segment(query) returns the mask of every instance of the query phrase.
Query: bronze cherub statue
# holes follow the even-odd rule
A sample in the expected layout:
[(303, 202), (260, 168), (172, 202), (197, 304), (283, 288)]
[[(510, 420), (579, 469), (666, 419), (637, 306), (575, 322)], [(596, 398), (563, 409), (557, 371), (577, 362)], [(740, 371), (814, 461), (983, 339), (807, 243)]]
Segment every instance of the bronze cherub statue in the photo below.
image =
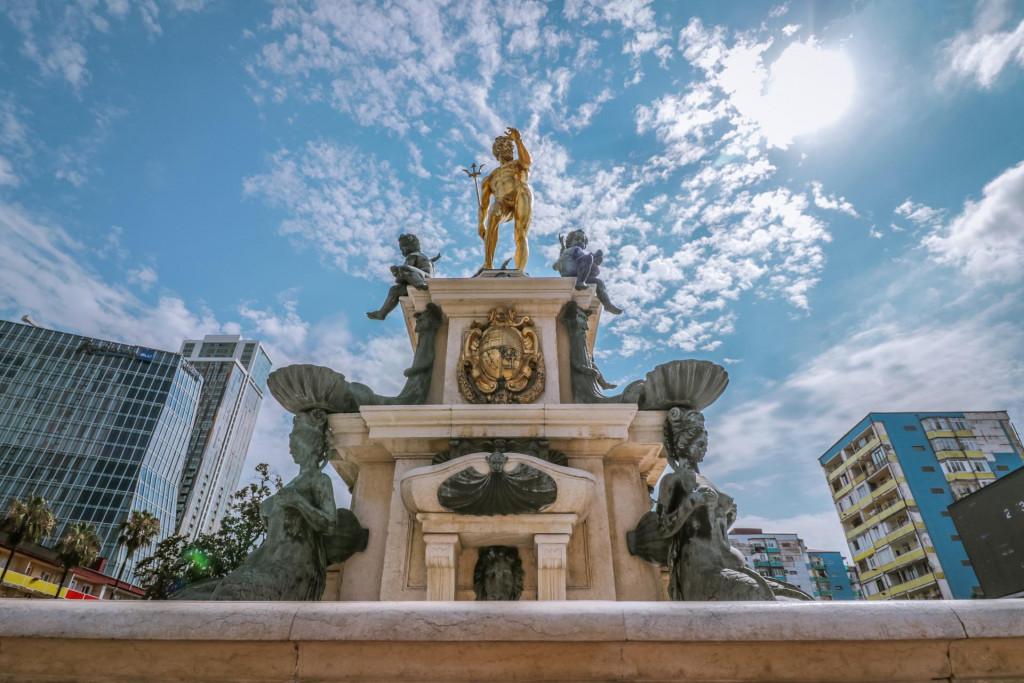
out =
[(367, 317), (376, 320), (384, 320), (389, 313), (398, 305), (400, 297), (407, 295), (409, 285), (425, 291), (428, 287), (428, 281), (433, 275), (433, 264), (440, 259), (441, 254), (431, 258), (422, 253), (418, 237), (412, 233), (400, 235), (398, 239), (399, 246), (405, 259), (403, 264), (392, 266), (390, 270), (395, 278), (395, 283), (389, 290), (385, 301), (378, 310), (367, 312)]

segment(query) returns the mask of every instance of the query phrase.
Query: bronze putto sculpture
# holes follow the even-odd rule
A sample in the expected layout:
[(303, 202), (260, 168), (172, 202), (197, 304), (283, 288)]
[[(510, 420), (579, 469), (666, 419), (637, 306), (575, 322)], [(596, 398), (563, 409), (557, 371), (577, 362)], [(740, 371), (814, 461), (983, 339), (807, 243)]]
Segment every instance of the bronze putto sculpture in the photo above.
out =
[(560, 238), (561, 249), (559, 257), (553, 268), (564, 277), (576, 277), (575, 287), (580, 290), (585, 289), (591, 284), (596, 286), (596, 294), (598, 299), (607, 312), (617, 315), (624, 311), (612, 303), (603, 280), (598, 277), (600, 270), (599, 266), (603, 263), (604, 254), (602, 250), (591, 252), (587, 250), (588, 240), (585, 231), (577, 229), (569, 233), (565, 239)]
[(399, 246), (405, 259), (404, 263), (390, 267), (392, 274), (395, 278), (395, 283), (389, 290), (385, 301), (378, 310), (367, 312), (367, 317), (371, 319), (382, 320), (398, 305), (400, 297), (407, 295), (409, 286), (425, 291), (428, 287), (428, 281), (433, 275), (433, 264), (442, 257), (440, 253), (431, 259), (421, 252), (420, 242), (416, 234), (401, 234), (398, 239)]

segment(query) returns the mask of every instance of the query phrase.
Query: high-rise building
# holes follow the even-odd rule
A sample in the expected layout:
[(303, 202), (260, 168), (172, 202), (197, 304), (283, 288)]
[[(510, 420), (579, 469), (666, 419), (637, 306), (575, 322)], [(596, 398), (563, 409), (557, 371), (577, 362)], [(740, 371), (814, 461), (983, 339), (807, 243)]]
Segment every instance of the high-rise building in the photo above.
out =
[(155, 543), (174, 532), (177, 493), (187, 445), (202, 386), (202, 377), (180, 354), (102, 340), (0, 320), (0, 505), (5, 509), (12, 499), (38, 495), (49, 501), (59, 523), (46, 544), (55, 543), (67, 524), (80, 521), (94, 524), (102, 543), (101, 556), (108, 558), (107, 573), (116, 575), (126, 560), (123, 549), (116, 549), (117, 527), (134, 510), (149, 511), (161, 520), (160, 536), (129, 559), (123, 576), (129, 580), (134, 559), (152, 552)]
[(208, 335), (201, 340), (185, 340), (180, 352), (203, 376), (204, 384), (183, 470), (177, 500), (177, 531), (191, 537), (216, 531), (239, 480), (271, 368), (271, 361), (258, 341), (241, 339), (238, 335)]
[(730, 543), (742, 553), (748, 565), (763, 576), (794, 584), (811, 595), (815, 595), (815, 586), (811, 575), (810, 561), (804, 541), (795, 533), (782, 533), (766, 532), (758, 528), (734, 528), (729, 533)]
[(1006, 412), (870, 413), (819, 458), (828, 482), (867, 600), (899, 598), (919, 599), (968, 598), (980, 595), (980, 586), (948, 509), (950, 504), (1024, 465), (1024, 448)]
[(812, 579), (815, 585), (815, 598), (823, 600), (854, 600), (858, 597), (854, 587), (850, 581), (848, 570), (840, 551), (831, 551), (809, 550), (808, 554), (810, 562)]

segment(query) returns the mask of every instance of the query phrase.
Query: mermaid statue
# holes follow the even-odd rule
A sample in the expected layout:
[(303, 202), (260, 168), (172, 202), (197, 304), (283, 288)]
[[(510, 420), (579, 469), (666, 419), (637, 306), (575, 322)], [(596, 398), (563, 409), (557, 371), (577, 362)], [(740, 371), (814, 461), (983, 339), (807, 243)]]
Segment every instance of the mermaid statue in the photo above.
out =
[(671, 600), (702, 601), (738, 601), (786, 599), (807, 600), (812, 598), (796, 586), (764, 577), (746, 565), (742, 554), (729, 543), (728, 531), (736, 519), (737, 507), (733, 498), (720, 490), (699, 471), (708, 446), (704, 417), (700, 411), (673, 406), (668, 412), (664, 426), (664, 446), (672, 471), (661, 480), (656, 509), (643, 515), (637, 528), (628, 537), (631, 553), (667, 566), (670, 572), (668, 589)]
[(289, 441), (290, 452), (299, 469), (299, 474), (261, 504), (260, 511), (268, 530), (263, 544), (249, 555), (236, 569), (225, 576), (192, 584), (175, 594), (172, 598), (186, 600), (319, 601), (324, 593), (327, 566), (344, 560), (354, 552), (366, 548), (366, 534), (350, 511), (336, 508), (331, 480), (321, 471), (327, 460), (327, 414), (323, 409), (316, 408), (295, 414)]

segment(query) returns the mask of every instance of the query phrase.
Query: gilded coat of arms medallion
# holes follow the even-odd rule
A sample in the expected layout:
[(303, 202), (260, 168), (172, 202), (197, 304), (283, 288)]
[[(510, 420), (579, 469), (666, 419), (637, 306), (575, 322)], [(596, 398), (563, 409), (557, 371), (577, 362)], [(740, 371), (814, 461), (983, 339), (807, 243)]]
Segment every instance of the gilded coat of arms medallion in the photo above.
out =
[(486, 323), (474, 322), (464, 335), (457, 372), (457, 378), (461, 394), (470, 403), (506, 404), (511, 403), (532, 403), (543, 393), (545, 381), (545, 366), (537, 334), (530, 316), (518, 316), (514, 309), (498, 307), (492, 310)]

